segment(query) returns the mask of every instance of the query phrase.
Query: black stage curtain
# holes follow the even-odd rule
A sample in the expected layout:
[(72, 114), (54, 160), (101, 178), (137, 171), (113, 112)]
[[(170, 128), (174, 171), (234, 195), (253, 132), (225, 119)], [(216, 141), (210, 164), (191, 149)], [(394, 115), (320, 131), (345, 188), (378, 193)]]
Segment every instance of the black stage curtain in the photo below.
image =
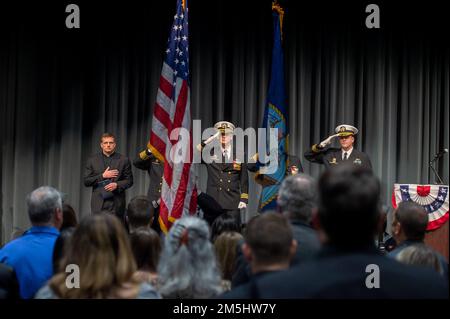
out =
[[(1, 240), (6, 242), (15, 228), (24, 229), (29, 225), (25, 201), (26, 194), (41, 185), (52, 185), (66, 194), (66, 201), (74, 206), (80, 217), (89, 213), (90, 191), (82, 185), (82, 173), (87, 156), (99, 150), (99, 137), (105, 130), (117, 134), (119, 151), (133, 158), (144, 147), (149, 137), (152, 113), (166, 44), (175, 9), (175, 1), (130, 1), (118, 3), (101, 1), (16, 2), (2, 5), (0, 17), (0, 103), (2, 148), (1, 153)], [(431, 156), (449, 145), (449, 57), (448, 36), (445, 32), (445, 11), (439, 2), (428, 1), (418, 8), (406, 1), (378, 1), (381, 11), (381, 29), (366, 29), (365, 24), (367, 2), (348, 1), (328, 2), (283, 1), (286, 12), (283, 31), (290, 131), (291, 152), (301, 156), (306, 172), (317, 178), (324, 168), (304, 161), (303, 152), (333, 132), (335, 126), (342, 123), (353, 124), (360, 129), (356, 147), (370, 154), (376, 175), (382, 180), (384, 203), (389, 204), (393, 183), (435, 183), (427, 167)], [(193, 119), (201, 119), (204, 129), (223, 119), (230, 120), (240, 127), (259, 127), (262, 119), (269, 77), (272, 41), (271, 0), (231, 2), (223, 0), (211, 1), (189, 0), (192, 113)], [(65, 29), (65, 5), (74, 2), (81, 7), (81, 29)], [(148, 178), (144, 172), (134, 169), (135, 184), (128, 192), (128, 197), (146, 193)], [(251, 180), (249, 216), (256, 211), (259, 188)], [(448, 184), (448, 159), (444, 159), (436, 166)], [(203, 188), (206, 178), (202, 167), (199, 171)]]

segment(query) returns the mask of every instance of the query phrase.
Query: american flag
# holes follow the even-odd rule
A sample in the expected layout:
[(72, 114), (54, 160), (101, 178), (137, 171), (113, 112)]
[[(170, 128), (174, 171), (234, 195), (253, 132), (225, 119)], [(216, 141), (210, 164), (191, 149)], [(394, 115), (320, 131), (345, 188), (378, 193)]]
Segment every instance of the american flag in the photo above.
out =
[[(162, 230), (166, 233), (177, 219), (185, 215), (191, 215), (195, 213), (197, 196), (195, 185), (195, 175), (192, 163), (192, 145), (190, 101), (188, 22), (188, 11), (187, 0), (177, 0), (177, 9), (173, 22), (160, 78), (160, 82), (153, 114), (152, 129), (150, 136), (149, 147), (153, 154), (164, 163), (164, 172), (162, 184), (159, 222)], [(182, 161), (173, 160), (174, 147), (181, 147), (187, 152)], [(188, 139), (183, 139), (179, 133), (179, 128), (184, 128), (188, 134)]]

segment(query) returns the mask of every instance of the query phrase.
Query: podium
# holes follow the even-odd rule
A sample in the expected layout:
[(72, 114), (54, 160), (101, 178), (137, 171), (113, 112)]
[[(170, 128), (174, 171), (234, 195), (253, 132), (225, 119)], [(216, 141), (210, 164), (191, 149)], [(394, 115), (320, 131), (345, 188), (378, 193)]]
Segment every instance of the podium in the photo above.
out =
[(398, 204), (403, 201), (413, 201), (425, 208), (428, 213), (428, 221), (427, 232), (424, 242), (447, 258), (447, 262), (449, 258), (449, 200), (449, 185), (429, 185), (407, 184), (394, 184), (394, 188), (392, 196), (392, 205), (394, 209), (397, 208)]

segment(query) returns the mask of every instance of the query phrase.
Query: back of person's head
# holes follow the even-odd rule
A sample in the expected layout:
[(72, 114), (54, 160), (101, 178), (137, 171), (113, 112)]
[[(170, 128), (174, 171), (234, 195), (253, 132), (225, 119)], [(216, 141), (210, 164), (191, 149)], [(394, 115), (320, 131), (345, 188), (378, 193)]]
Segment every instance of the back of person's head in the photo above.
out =
[[(245, 238), (244, 253), (248, 260), (251, 255), (251, 261), (259, 267), (271, 266), (282, 263), (284, 264), (289, 263), (291, 258), (295, 254), (296, 245), (293, 236), (293, 232), (288, 220), (283, 215), (270, 211), (251, 219), (247, 225), (244, 236)], [(247, 245), (251, 249), (247, 253)]]
[(139, 289), (134, 284), (132, 290), (125, 291), (122, 289), (125, 283), (135, 283), (133, 277), (136, 270), (136, 264), (133, 257), (127, 233), (119, 219), (113, 215), (105, 214), (93, 214), (83, 218), (74, 233), (68, 250), (60, 264), (63, 270), (67, 264), (76, 264), (79, 268), (79, 278), (80, 288), (72, 289), (66, 286), (67, 272), (61, 271), (50, 280), (50, 286), (57, 296), (63, 298), (106, 298), (113, 297), (134, 298)]
[(69, 227), (65, 228), (61, 228), (60, 234), (56, 240), (53, 251), (53, 270), (55, 274), (61, 271), (65, 271), (65, 269), (61, 267), (61, 262), (64, 256), (67, 252), (74, 232), (75, 232), (75, 227)]
[(237, 251), (237, 245), (243, 241), (243, 237), (240, 233), (236, 232), (232, 232), (226, 231), (219, 235), (214, 242), (214, 246), (217, 258), (222, 274), (223, 279), (231, 281), (234, 269)]
[(317, 206), (317, 185), (313, 178), (306, 174), (300, 173), (285, 178), (281, 185), (278, 196), (277, 204), (281, 212), (286, 215), (289, 219), (302, 221), (308, 223), (311, 221), (313, 209)]
[(54, 188), (49, 186), (41, 186), (30, 193), (27, 197), (28, 214), (30, 220), (33, 225), (51, 225), (59, 229), (61, 226), (63, 220), (62, 211), (62, 196), (60, 192)]
[(134, 229), (141, 227), (149, 227), (153, 219), (154, 215), (154, 209), (147, 197), (141, 195), (133, 198), (129, 203), (127, 209), (127, 221), (131, 231)]
[(161, 251), (161, 242), (159, 236), (153, 229), (149, 228), (139, 228), (131, 232), (130, 237), (131, 247), (139, 270), (147, 271), (155, 273), (157, 269), (158, 264)]
[(68, 228), (72, 228), (77, 226), (78, 224), (77, 217), (75, 211), (72, 206), (66, 203), (63, 203), (63, 222), (61, 226), (61, 231)]
[(404, 239), (412, 240), (416, 240), (420, 241), (424, 239), (428, 222), (428, 215), (426, 210), (420, 205), (414, 202), (410, 201), (405, 201), (400, 203), (394, 213), (394, 217), (393, 230), (394, 236), (398, 239), (400, 232), (404, 235)]
[(374, 237), (377, 232), (381, 209), (380, 200), (380, 185), (378, 180), (369, 169), (343, 164), (341, 164), (336, 167), (328, 170), (322, 175), (319, 181), (319, 203), (318, 216), (321, 228), (325, 233), (328, 243), (341, 248), (352, 249), (366, 247), (374, 244)]
[(211, 241), (214, 242), (218, 236), (222, 233), (227, 231), (230, 232), (236, 232), (240, 233), (241, 231), (241, 227), (236, 218), (232, 213), (228, 212), (227, 212), (218, 216), (213, 222), (211, 226)]
[(160, 286), (159, 291), (164, 298), (209, 298), (221, 293), (221, 277), (218, 269), (212, 244), (209, 239), (209, 228), (205, 221), (195, 217), (183, 217), (174, 223), (166, 237), (158, 268), (158, 274), (160, 282)]
[(439, 274), (443, 275), (443, 270), (438, 256), (436, 252), (432, 249), (424, 244), (415, 244), (402, 249), (396, 257), (397, 260), (405, 264), (426, 267), (436, 270)]

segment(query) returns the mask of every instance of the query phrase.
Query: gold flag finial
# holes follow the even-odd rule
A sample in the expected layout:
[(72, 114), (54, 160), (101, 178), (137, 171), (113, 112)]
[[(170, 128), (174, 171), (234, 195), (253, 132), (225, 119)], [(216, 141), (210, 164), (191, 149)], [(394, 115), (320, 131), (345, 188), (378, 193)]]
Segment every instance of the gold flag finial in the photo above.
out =
[(280, 5), (277, 0), (274, 0), (272, 3), (272, 10), (277, 12), (279, 16), (280, 23), (280, 27), (281, 37), (282, 39), (283, 32), (282, 34), (283, 20), (284, 14), (284, 10)]

